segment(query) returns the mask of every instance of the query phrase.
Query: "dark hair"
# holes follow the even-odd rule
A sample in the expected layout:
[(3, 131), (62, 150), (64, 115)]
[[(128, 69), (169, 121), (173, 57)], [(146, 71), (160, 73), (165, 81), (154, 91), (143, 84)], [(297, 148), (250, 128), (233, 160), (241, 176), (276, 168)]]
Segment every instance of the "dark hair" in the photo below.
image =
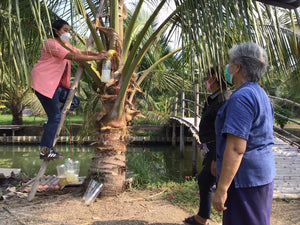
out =
[(68, 22), (64, 21), (66, 20), (59, 19), (55, 21), (52, 23), (52, 30), (54, 37), (59, 37), (56, 32), (57, 31), (59, 31), (63, 26), (67, 24), (69, 26)]
[[(216, 75), (217, 80), (220, 87), (222, 86), (222, 89), (226, 89), (226, 88), (228, 84), (226, 81), (223, 67), (221, 66), (215, 66), (211, 65), (207, 72), (206, 76), (208, 76), (213, 77), (211, 76)], [(221, 86), (220, 83), (220, 78), (221, 80)]]

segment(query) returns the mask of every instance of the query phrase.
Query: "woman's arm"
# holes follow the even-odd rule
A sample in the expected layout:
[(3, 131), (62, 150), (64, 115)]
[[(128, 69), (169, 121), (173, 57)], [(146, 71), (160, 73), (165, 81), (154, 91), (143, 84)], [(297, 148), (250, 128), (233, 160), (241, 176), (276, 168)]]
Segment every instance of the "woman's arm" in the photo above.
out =
[(70, 52), (65, 56), (65, 60), (66, 59), (74, 61), (82, 62), (87, 61), (99, 60), (103, 59), (107, 59), (107, 53), (106, 51), (102, 51), (94, 55), (89, 55), (78, 53), (72, 52)]
[(226, 147), (223, 157), (223, 161), (222, 166), (220, 177), (217, 185), (217, 189), (213, 197), (212, 201), (214, 208), (218, 211), (223, 211), (227, 209), (224, 205), (227, 198), (227, 192), (239, 168), (241, 161), (246, 149), (247, 140), (237, 136), (231, 134), (227, 134), (227, 138)]
[(99, 54), (99, 52), (85, 51), (81, 51), (80, 53), (84, 55), (86, 55), (95, 56)]

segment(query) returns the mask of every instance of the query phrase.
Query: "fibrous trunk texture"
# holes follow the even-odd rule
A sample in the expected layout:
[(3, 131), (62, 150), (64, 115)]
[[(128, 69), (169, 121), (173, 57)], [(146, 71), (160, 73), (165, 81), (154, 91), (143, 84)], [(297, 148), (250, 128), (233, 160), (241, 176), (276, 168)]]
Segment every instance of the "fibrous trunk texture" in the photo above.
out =
[(100, 145), (96, 148), (94, 157), (92, 160), (91, 177), (97, 180), (100, 179), (104, 186), (101, 196), (112, 196), (123, 192), (126, 187), (125, 177), (126, 173), (126, 166), (125, 162), (126, 160), (125, 156), (126, 148), (126, 139), (125, 141), (126, 130), (122, 129), (110, 128), (110, 129), (102, 128), (99, 139)]

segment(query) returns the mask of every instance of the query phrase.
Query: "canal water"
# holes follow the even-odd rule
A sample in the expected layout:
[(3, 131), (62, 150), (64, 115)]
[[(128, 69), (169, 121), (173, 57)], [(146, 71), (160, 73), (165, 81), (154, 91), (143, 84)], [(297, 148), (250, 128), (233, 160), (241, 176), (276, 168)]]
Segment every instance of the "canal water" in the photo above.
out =
[[(192, 175), (192, 146), (185, 146), (184, 155), (184, 160), (180, 156), (180, 152), (179, 147), (173, 147), (168, 145), (152, 146), (127, 146), (126, 159), (129, 168), (138, 167), (144, 167), (140, 169), (146, 170), (150, 168), (149, 165), (153, 164), (155, 168), (164, 173), (166, 177), (173, 178), (182, 178)], [(24, 176), (32, 178), (37, 174), (43, 161), (39, 159), (38, 145), (0, 145), (0, 168), (20, 168), (22, 171)], [(78, 160), (80, 163), (80, 172), (79, 176), (86, 176), (90, 167), (91, 161), (94, 154), (95, 146), (78, 146), (76, 145), (72, 147), (71, 156), (69, 149), (66, 145), (56, 145), (56, 151), (68, 158), (70, 155), (73, 160)], [(56, 174), (56, 166), (64, 163), (64, 159), (60, 160), (55, 160), (50, 162), (46, 171), (45, 175), (52, 175)], [(198, 172), (201, 168), (201, 158), (199, 152), (198, 157)], [(145, 171), (150, 173), (153, 171)]]

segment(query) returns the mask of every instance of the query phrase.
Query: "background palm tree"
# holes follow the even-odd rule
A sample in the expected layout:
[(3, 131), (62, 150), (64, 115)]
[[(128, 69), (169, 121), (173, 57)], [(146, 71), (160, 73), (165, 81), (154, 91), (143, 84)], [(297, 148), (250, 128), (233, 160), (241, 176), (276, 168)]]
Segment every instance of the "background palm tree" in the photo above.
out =
[[(272, 86), (272, 81), (274, 78), (279, 79), (289, 79), (293, 71), (299, 71), (299, 40), (299, 26), (297, 18), (299, 22), (299, 14), (297, 10), (290, 10), (273, 7), (254, 1), (242, 0), (244, 1), (195, 1), (190, 3), (182, 12), (182, 33), (183, 41), (193, 45), (192, 47), (196, 51), (188, 50), (188, 55), (192, 52), (199, 60), (198, 67), (199, 71), (206, 71), (209, 65), (213, 62), (223, 66), (227, 64), (228, 55), (227, 54), (228, 50), (235, 44), (248, 41), (252, 41), (256, 42), (265, 48), (269, 56), (269, 60), (270, 66), (267, 74), (264, 78), (262, 84)], [(180, 0), (175, 3), (179, 5), (186, 1)]]
[[(18, 1), (2, 1), (0, 5), (0, 27), (1, 25), (0, 34), (0, 61), (1, 65), (0, 70), (1, 100), (5, 100), (6, 107), (10, 108), (13, 117), (12, 124), (22, 124), (22, 111), (24, 107), (22, 101), (29, 89), (29, 75), (30, 71), (29, 67), (31, 60), (35, 60), (33, 52), (38, 51), (40, 45), (36, 43), (37, 37), (30, 34), (26, 35), (26, 29), (21, 24), (22, 16), (29, 16), (21, 15), (20, 9), (28, 7), (28, 5), (25, 0), (21, 5)], [(33, 56), (29, 58), (28, 55)], [(26, 47), (30, 46), (30, 48)]]

